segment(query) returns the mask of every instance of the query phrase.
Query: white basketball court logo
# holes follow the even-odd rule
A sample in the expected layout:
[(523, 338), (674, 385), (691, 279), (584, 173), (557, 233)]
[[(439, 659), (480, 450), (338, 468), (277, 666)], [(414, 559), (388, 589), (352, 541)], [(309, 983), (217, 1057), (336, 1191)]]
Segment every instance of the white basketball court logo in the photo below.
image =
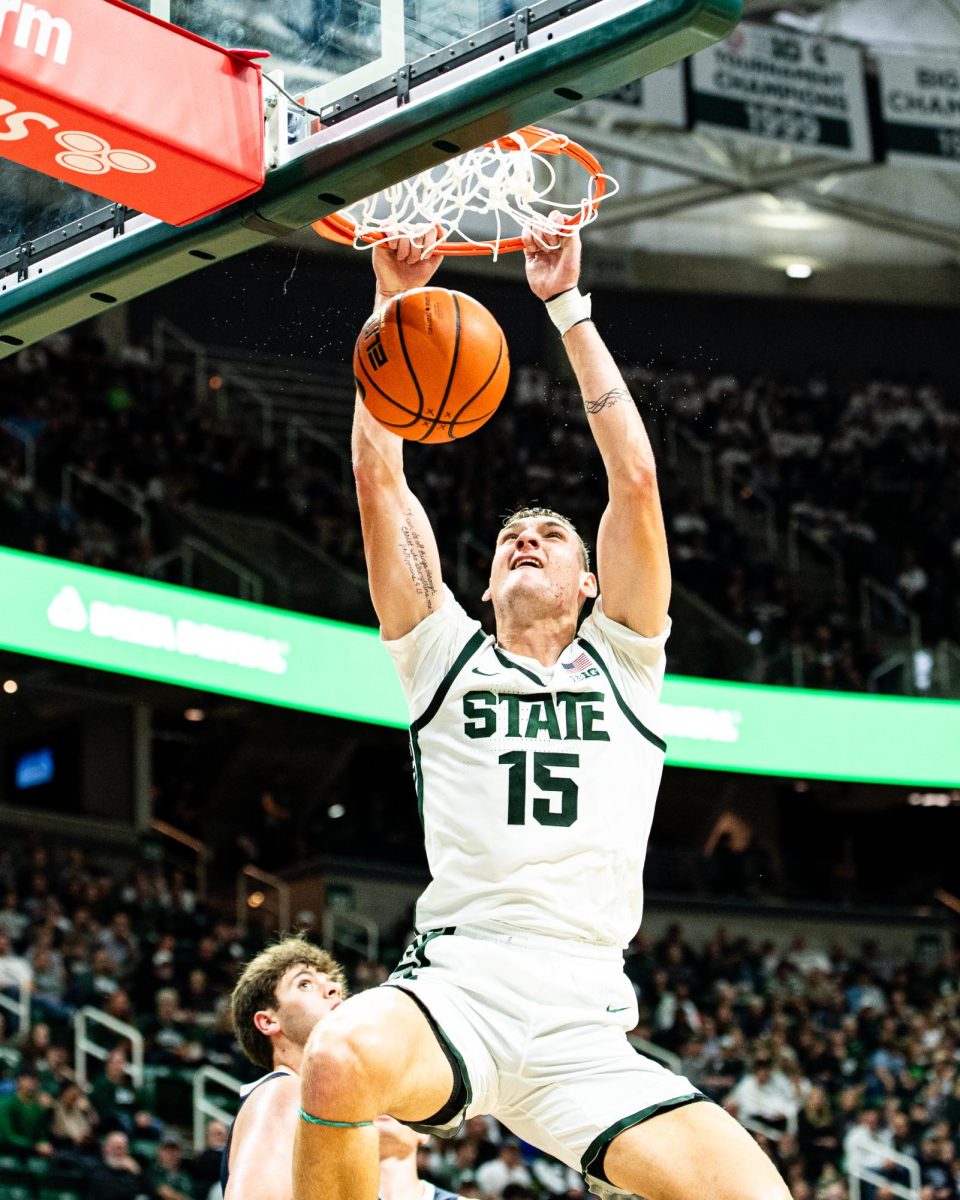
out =
[(66, 169), (88, 175), (104, 175), (112, 169), (133, 174), (145, 174), (156, 170), (156, 162), (142, 153), (126, 149), (116, 149), (99, 136), (84, 131), (65, 131), (55, 135), (56, 142), (64, 148), (56, 157), (56, 162)]

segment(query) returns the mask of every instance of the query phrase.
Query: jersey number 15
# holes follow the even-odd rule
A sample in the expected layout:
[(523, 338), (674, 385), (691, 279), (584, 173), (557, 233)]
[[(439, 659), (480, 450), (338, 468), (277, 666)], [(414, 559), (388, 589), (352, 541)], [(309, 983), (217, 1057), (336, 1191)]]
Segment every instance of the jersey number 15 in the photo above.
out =
[[(578, 819), (578, 786), (575, 780), (566, 775), (553, 774), (553, 768), (574, 769), (579, 767), (579, 754), (531, 751), (533, 763), (533, 784), (536, 789), (549, 795), (534, 795), (532, 802), (532, 818), (542, 825), (568, 827)], [(518, 750), (500, 755), (498, 762), (509, 767), (507, 819), (509, 825), (524, 825), (527, 818), (528, 751)]]

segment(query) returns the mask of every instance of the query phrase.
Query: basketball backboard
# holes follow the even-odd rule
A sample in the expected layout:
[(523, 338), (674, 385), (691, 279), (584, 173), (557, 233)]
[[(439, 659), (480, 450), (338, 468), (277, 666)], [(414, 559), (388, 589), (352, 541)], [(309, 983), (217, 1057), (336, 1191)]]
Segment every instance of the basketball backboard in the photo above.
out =
[[(0, 158), (0, 356), (203, 266), (293, 232), (350, 203), (472, 147), (653, 72), (723, 38), (739, 18), (741, 0), (541, 0), (526, 6), (518, 0), (142, 0), (135, 6), (227, 47), (269, 50), (264, 70), (314, 112), (307, 113), (267, 85), (267, 180), (261, 192), (187, 228), (176, 228)], [(137, 47), (103, 47), (104, 71), (110, 71), (118, 53), (135, 58)], [(184, 80), (184, 95), (175, 99), (188, 113), (196, 81)], [(49, 0), (47, 8), (69, 10), (70, 0)], [(0, 23), (0, 43), (14, 27)], [(0, 117), (0, 153), (5, 139)]]

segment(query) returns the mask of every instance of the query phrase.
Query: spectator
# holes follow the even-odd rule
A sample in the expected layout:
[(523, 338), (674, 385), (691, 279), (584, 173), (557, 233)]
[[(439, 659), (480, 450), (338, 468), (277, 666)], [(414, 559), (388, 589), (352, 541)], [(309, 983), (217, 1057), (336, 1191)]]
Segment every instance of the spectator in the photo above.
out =
[(187, 1169), (192, 1177), (198, 1197), (205, 1197), (210, 1188), (220, 1180), (222, 1155), (228, 1141), (228, 1127), (221, 1121), (214, 1119), (207, 1122), (204, 1148), (187, 1163)]
[(847, 1132), (843, 1141), (843, 1155), (847, 1170), (855, 1172), (860, 1169), (868, 1168), (879, 1171), (888, 1162), (884, 1151), (892, 1146), (892, 1138), (889, 1131), (882, 1128), (880, 1114), (875, 1110), (867, 1109), (860, 1114), (856, 1123)]
[(472, 1182), (476, 1179), (476, 1170), (478, 1146), (475, 1140), (465, 1137), (459, 1137), (454, 1144), (452, 1161), (446, 1162), (442, 1160), (432, 1171), (438, 1182), (444, 1187), (456, 1193), (461, 1193), (464, 1184)]
[(151, 1200), (193, 1200), (193, 1182), (185, 1170), (182, 1161), (182, 1141), (176, 1133), (167, 1133), (159, 1141), (155, 1161), (146, 1172), (146, 1180), (149, 1188)]
[(102, 1143), (101, 1160), (90, 1172), (89, 1183), (92, 1195), (98, 1200), (136, 1200), (145, 1190), (141, 1176), (141, 1167), (130, 1154), (126, 1134), (120, 1131), (112, 1131), (105, 1136)]
[(150, 1041), (147, 1057), (152, 1064), (171, 1066), (181, 1066), (187, 1062), (196, 1061), (200, 1054), (200, 1048), (194, 1036), (194, 1031), (187, 1023), (186, 1014), (181, 1011), (178, 992), (173, 988), (165, 988), (157, 992), (155, 1000), (155, 1016), (145, 1023)]
[(153, 1124), (149, 1115), (145, 1110), (142, 1096), (133, 1085), (129, 1076), (126, 1056), (122, 1048), (111, 1052), (105, 1061), (103, 1070), (91, 1087), (91, 1100), (103, 1131), (117, 1130), (140, 1137), (150, 1137)]
[(798, 1116), (798, 1146), (813, 1171), (818, 1175), (824, 1164), (838, 1159), (841, 1146), (839, 1130), (826, 1089), (819, 1085), (814, 1085), (808, 1091)]
[(17, 1077), (15, 1092), (0, 1097), (0, 1153), (9, 1153), (25, 1158), (31, 1156), (49, 1157), (54, 1149), (49, 1139), (51, 1100), (46, 1094), (41, 1092), (37, 1075), (31, 1068), (24, 1068)]
[(93, 1145), (97, 1116), (90, 1101), (76, 1082), (68, 1082), (53, 1104), (51, 1127), (52, 1142), (56, 1149), (83, 1152)]
[(80, 1008), (88, 1005), (100, 1007), (119, 986), (114, 965), (107, 951), (101, 948), (95, 951), (90, 959), (76, 975), (68, 988), (65, 1002), (75, 1008)]
[[(0, 991), (10, 999), (20, 1003), (24, 997), (31, 995), (33, 984), (33, 972), (27, 959), (15, 953), (10, 937), (5, 933), (0, 933)], [(19, 1030), (19, 1017), (8, 1013), (9, 1033), (14, 1036)]]
[(506, 1200), (505, 1189), (510, 1185), (519, 1185), (524, 1188), (532, 1189), (534, 1181), (529, 1170), (522, 1160), (520, 1144), (515, 1138), (507, 1137), (501, 1142), (497, 1157), (481, 1165), (476, 1171), (476, 1181), (483, 1195), (491, 1200)]
[(138, 951), (138, 940), (133, 934), (129, 915), (124, 911), (118, 911), (114, 915), (110, 925), (100, 936), (100, 943), (113, 967), (114, 973), (118, 978), (123, 977), (132, 965)]
[(788, 1128), (796, 1119), (799, 1106), (799, 1098), (795, 1087), (783, 1072), (774, 1069), (773, 1062), (768, 1052), (760, 1052), (754, 1059), (752, 1071), (747, 1073), (734, 1087), (725, 1105), (740, 1120), (746, 1123), (758, 1121), (781, 1130)]
[[(9, 888), (4, 894), (3, 906), (0, 910), (0, 933), (8, 938), (10, 943), (15, 944), (20, 942), (30, 924), (29, 916), (19, 907), (17, 891)], [(0, 955), (5, 952), (0, 947)]]

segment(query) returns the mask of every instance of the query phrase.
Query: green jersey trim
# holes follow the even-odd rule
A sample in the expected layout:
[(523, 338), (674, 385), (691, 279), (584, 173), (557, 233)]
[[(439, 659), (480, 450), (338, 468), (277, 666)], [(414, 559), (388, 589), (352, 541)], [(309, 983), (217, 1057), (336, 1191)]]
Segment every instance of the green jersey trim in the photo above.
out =
[(667, 746), (666, 742), (648, 729), (628, 706), (616, 685), (604, 661), (592, 644), (580, 636), (577, 640), (596, 662), (606, 677), (617, 703), (625, 717), (642, 735), (648, 741), (662, 752), (666, 752)]
[(523, 666), (510, 660), (497, 646), (493, 646), (494, 652), (501, 665), (508, 669), (518, 670), (539, 686), (544, 688), (546, 683), (530, 670)]
[(709, 1099), (701, 1093), (695, 1092), (682, 1095), (653, 1104), (616, 1122), (601, 1133), (591, 1142), (581, 1159), (581, 1171), (586, 1181), (589, 1175), (608, 1183), (602, 1168), (602, 1156), (609, 1145), (620, 1133), (655, 1116), (692, 1103)]
[(421, 765), (421, 755), (418, 736), (421, 729), (431, 721), (438, 711), (455, 679), (467, 662), (486, 640), (486, 634), (479, 628), (470, 638), (440, 683), (430, 703), (421, 715), (410, 725), (410, 739), (416, 785), (418, 816), (423, 827), (423, 781)]

